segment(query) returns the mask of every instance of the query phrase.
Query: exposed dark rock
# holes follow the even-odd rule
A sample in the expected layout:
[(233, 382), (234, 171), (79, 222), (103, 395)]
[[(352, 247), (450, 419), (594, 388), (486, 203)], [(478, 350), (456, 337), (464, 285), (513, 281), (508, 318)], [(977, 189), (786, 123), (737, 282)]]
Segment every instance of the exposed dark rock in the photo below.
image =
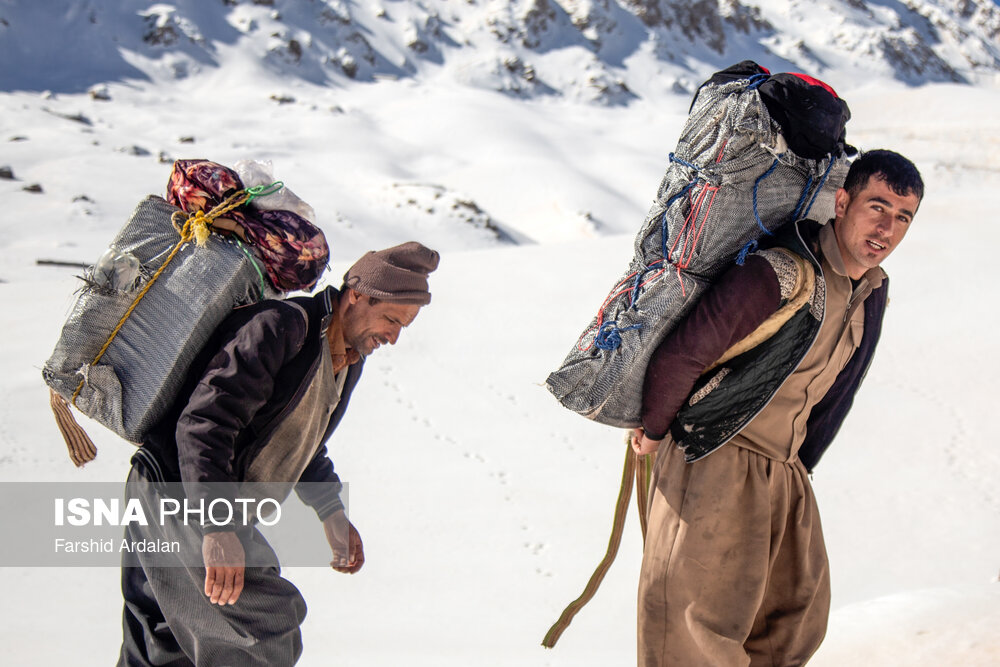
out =
[(147, 25), (146, 31), (142, 38), (145, 43), (154, 46), (168, 47), (176, 44), (179, 39), (178, 33), (175, 27), (172, 23), (159, 23), (159, 18), (155, 15), (150, 15), (145, 17)]
[(541, 35), (547, 32), (550, 26), (555, 23), (557, 17), (555, 9), (551, 5), (548, 0), (533, 0), (527, 11), (523, 16), (523, 21), (525, 30), (523, 38), (524, 45), (529, 48), (537, 48), (541, 42)]
[(525, 81), (532, 82), (536, 80), (535, 70), (531, 64), (524, 63), (519, 57), (515, 56), (504, 59), (502, 62), (504, 69), (511, 73), (516, 74)]
[(15, 180), (15, 179), (11, 166), (0, 166), (0, 179), (7, 180)]
[(623, 4), (650, 28), (660, 26), (677, 30), (690, 40), (702, 43), (720, 54), (724, 52), (727, 44), (724, 23), (743, 33), (774, 30), (773, 25), (764, 19), (758, 7), (745, 5), (737, 0), (694, 0), (690, 2), (679, 0), (623, 0)]
[(596, 93), (594, 100), (606, 106), (624, 105), (637, 97), (628, 87), (624, 81), (614, 77), (605, 71), (589, 74), (586, 85)]
[(774, 26), (762, 17), (760, 7), (744, 5), (735, 0), (722, 0), (722, 17), (725, 22), (744, 34), (749, 34), (753, 32), (770, 32), (774, 30)]
[(111, 101), (111, 97), (107, 87), (102, 84), (91, 87), (88, 91), (90, 98), (96, 101)]
[(355, 59), (348, 54), (347, 54), (339, 59), (339, 64), (344, 74), (352, 79), (356, 77), (358, 70), (358, 65)]
[(35, 183), (23, 187), (22, 190), (31, 193), (44, 193), (43, 189), (41, 185), (37, 183)]
[[(500, 6), (487, 19), (491, 32), (502, 42), (506, 44), (517, 43), (529, 49), (537, 49), (542, 46), (543, 41), (556, 25), (562, 8), (551, 0), (528, 0), (524, 4)], [(572, 25), (571, 19), (567, 22)]]
[(630, 9), (649, 27), (662, 26), (668, 28), (676, 28), (687, 38), (701, 42), (720, 53), (724, 51), (726, 43), (717, 0), (695, 0), (691, 2), (681, 2), (677, 0), (624, 0), (626, 7)]
[(337, 25), (347, 26), (352, 24), (352, 17), (345, 7), (341, 6), (326, 6), (318, 13), (318, 22), (322, 25), (339, 24)]
[(42, 110), (60, 118), (80, 123), (87, 126), (91, 126), (93, 125), (92, 121), (81, 113), (69, 114), (55, 112), (43, 106)]
[(906, 81), (935, 80), (939, 81), (964, 82), (964, 78), (950, 65), (936, 54), (932, 48), (922, 41), (911, 30), (898, 34), (890, 34), (881, 36), (876, 46), (881, 55), (894, 69), (899, 79)]

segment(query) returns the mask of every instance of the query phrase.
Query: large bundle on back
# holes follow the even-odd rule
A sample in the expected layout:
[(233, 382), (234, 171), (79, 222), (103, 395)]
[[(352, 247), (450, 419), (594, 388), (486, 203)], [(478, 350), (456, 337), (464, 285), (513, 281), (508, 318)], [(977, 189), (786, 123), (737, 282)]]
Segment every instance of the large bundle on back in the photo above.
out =
[(732, 262), (739, 261), (757, 246), (755, 241), (788, 221), (802, 217), (832, 214), (832, 200), (847, 171), (844, 125), (851, 115), (846, 104), (825, 84), (804, 75), (771, 73), (747, 60), (715, 75), (699, 89), (653, 205), (636, 237), (634, 258), (559, 369), (548, 376), (546, 386), (565, 407), (604, 424), (625, 427), (638, 427), (644, 372), (657, 343), (683, 318), (713, 280)]
[(284, 290), (310, 288), (325, 268), (328, 251), (323, 232), (293, 211), (250, 208), (250, 200), (273, 194), (305, 204), (277, 185), (245, 187), (235, 172), (212, 162), (196, 160), (176, 162), (168, 188), (170, 202), (152, 195), (140, 202), (103, 257), (85, 272), (81, 288), (50, 359), (43, 368), (43, 378), (54, 391), (53, 407), (75, 463), (80, 465), (94, 456), (93, 445), (70, 417), (68, 402), (130, 442), (139, 442), (166, 413), (185, 382), (188, 369), (217, 326), (235, 307), (278, 295)]

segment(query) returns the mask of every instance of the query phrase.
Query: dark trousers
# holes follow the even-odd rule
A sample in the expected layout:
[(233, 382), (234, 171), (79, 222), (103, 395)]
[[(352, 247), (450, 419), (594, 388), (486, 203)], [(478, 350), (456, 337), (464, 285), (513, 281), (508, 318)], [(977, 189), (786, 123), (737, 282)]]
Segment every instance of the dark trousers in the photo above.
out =
[[(184, 564), (180, 556), (169, 566), (163, 566), (163, 553), (157, 556), (156, 565), (150, 565), (150, 554), (122, 551), (123, 637), (118, 666), (272, 666), (293, 665), (302, 653), (300, 626), (306, 614), (306, 605), (297, 588), (281, 576), (277, 557), (256, 527), (238, 532), (249, 561), (273, 565), (244, 568), (245, 586), (235, 605), (214, 606), (204, 592), (205, 568), (200, 565)], [(152, 521), (148, 526), (128, 524), (125, 537), (129, 541), (191, 539), (191, 531), (180, 532), (175, 525), (162, 526)], [(128, 477), (130, 489), (138, 482), (151, 481), (142, 466), (134, 465)], [(141, 501), (147, 511), (155, 496), (154, 490)]]

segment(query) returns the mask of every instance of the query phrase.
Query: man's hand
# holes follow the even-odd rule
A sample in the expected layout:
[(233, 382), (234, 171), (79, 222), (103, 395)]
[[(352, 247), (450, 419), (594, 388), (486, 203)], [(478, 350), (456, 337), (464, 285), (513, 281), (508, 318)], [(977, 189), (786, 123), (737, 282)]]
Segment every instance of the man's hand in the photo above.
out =
[(632, 448), (638, 455), (645, 455), (655, 453), (658, 449), (662, 440), (653, 440), (647, 437), (643, 428), (639, 428), (633, 429), (630, 440)]
[(209, 596), (212, 604), (229, 605), (235, 604), (240, 596), (244, 586), (245, 553), (236, 532), (207, 532), (203, 539), (203, 557), (206, 570), (205, 587), (205, 594)]
[(331, 567), (338, 572), (353, 574), (360, 570), (365, 561), (362, 542), (359, 533), (347, 518), (343, 510), (338, 511), (324, 519), (323, 524), (326, 537), (332, 549), (333, 557), (330, 563)]

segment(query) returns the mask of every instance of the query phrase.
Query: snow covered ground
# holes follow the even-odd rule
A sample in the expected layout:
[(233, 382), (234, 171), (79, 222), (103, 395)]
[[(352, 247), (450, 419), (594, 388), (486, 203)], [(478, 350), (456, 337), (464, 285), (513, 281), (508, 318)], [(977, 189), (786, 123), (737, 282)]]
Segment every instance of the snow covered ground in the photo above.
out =
[[(171, 158), (206, 157), (226, 164), (245, 157), (273, 159), (277, 176), (315, 207), (332, 245), (331, 283), (364, 251), (416, 238), (442, 251), (441, 269), (430, 277), (434, 298), (397, 346), (375, 354), (330, 447), (339, 472), (351, 485), (351, 514), (365, 541), (367, 562), (352, 578), (321, 569), (288, 569), (309, 604), (302, 665), (626, 665), (634, 663), (634, 601), (641, 546), (633, 513), (619, 558), (598, 594), (550, 652), (538, 644), (565, 604), (578, 595), (606, 546), (624, 451), (620, 433), (562, 410), (541, 386), (595, 311), (631, 254), (631, 238), (651, 200), (687, 110), (687, 97), (665, 97), (607, 109), (556, 99), (525, 101), (456, 84), (446, 75), (323, 89), (253, 71), (235, 50), (224, 67), (176, 82), (109, 84), (110, 102), (79, 94), (0, 93), (0, 166), (11, 165), (16, 180), (0, 180), (0, 324), (0, 481), (123, 481), (132, 448), (94, 424), (88, 428), (101, 453), (81, 471), (70, 465), (49, 410), (40, 374), (76, 288), (75, 270), (36, 265), (37, 258), (93, 262), (140, 197), (163, 191)], [(1000, 395), (1000, 365), (990, 343), (1000, 325), (992, 279), (1000, 236), (993, 199), (1000, 186), (1000, 91), (944, 84), (910, 88), (883, 81), (860, 82), (827, 76), (853, 109), (848, 139), (861, 148), (891, 147), (913, 158), (927, 181), (927, 196), (902, 248), (887, 262), (894, 286), (880, 349), (854, 411), (814, 476), (833, 570), (834, 608), (829, 633), (814, 665), (1000, 665), (1000, 455), (991, 414)], [(7, 568), (0, 569), (6, 600), (0, 616), (0, 638), (8, 664), (105, 665), (118, 653), (120, 606), (117, 569)]]

